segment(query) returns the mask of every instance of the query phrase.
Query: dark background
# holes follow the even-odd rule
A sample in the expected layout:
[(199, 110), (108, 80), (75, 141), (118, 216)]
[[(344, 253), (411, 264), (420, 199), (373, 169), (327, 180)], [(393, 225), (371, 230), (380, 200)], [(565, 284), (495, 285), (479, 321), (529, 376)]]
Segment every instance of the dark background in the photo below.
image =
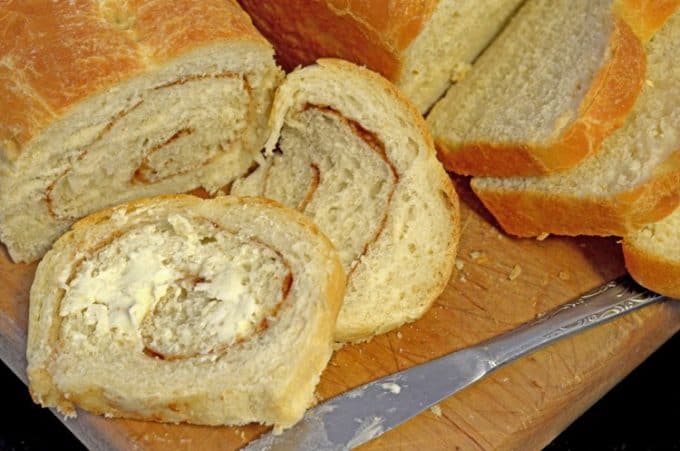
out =
[[(546, 449), (550, 451), (585, 450), (619, 451), (650, 450), (680, 450), (680, 371), (676, 361), (680, 355), (680, 333), (669, 341), (557, 438)], [(0, 425), (0, 450), (80, 450), (84, 448), (50, 411), (33, 405), (25, 385), (3, 364), (0, 368), (0, 379), (5, 395), (5, 404)]]

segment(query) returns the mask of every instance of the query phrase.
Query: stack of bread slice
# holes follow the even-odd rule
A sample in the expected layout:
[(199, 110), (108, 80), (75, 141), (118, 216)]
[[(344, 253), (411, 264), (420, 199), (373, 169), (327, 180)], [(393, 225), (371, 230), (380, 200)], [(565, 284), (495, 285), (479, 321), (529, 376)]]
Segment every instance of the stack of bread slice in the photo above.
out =
[(241, 424), (254, 421), (286, 427), (298, 420), (309, 403), (335, 340), (365, 340), (420, 317), (444, 289), (452, 271), (459, 234), (457, 198), (447, 174), (436, 158), (434, 143), (419, 112), (388, 81), (370, 71), (339, 60), (324, 60), (285, 76), (273, 61), (273, 50), (234, 1), (43, 1), (0, 4), (0, 26), (11, 39), (0, 41), (0, 103), (10, 107), (0, 110), (0, 238), (16, 261), (34, 261), (52, 247), (38, 267), (30, 296), (28, 371), (30, 389), (36, 401), (74, 415), (76, 406), (111, 416), (203, 424)]
[[(647, 227), (672, 213), (680, 202), (680, 101), (680, 68), (677, 63), (677, 50), (680, 46), (680, 14), (677, 1), (646, 3), (643, 9), (635, 2), (528, 1), (463, 82), (454, 86), (428, 117), (442, 157), (449, 167), (474, 176), (471, 187), (508, 233), (526, 238), (546, 234), (624, 236), (626, 259), (631, 274), (644, 284), (663, 293), (677, 294), (673, 243), (678, 234), (673, 217)], [(552, 45), (542, 61), (530, 52), (525, 59), (517, 57), (523, 49), (536, 45)], [(640, 7), (637, 14), (624, 10), (627, 5)], [(555, 8), (566, 11), (549, 20)], [(572, 14), (581, 18), (573, 23)]]
[(622, 127), (607, 137), (595, 153), (574, 168), (541, 177), (475, 178), (472, 183), (473, 189), (508, 232), (521, 236), (535, 236), (541, 233), (607, 235), (625, 235), (635, 231), (645, 224), (662, 218), (672, 211), (680, 198), (680, 169), (677, 152), (680, 148), (680, 105), (677, 101), (680, 96), (680, 70), (674, 56), (680, 43), (680, 14), (676, 13), (646, 45), (647, 64), (646, 79), (640, 95)]

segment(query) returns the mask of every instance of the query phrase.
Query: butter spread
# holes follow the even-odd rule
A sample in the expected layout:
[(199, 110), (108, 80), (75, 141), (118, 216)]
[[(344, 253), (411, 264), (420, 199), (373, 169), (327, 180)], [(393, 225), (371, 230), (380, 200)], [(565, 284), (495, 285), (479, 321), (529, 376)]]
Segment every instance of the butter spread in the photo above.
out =
[(61, 317), (81, 317), (82, 324), (94, 328), (96, 336), (110, 333), (144, 342), (160, 353), (181, 355), (205, 353), (251, 334), (281, 299), (281, 285), (287, 270), (275, 252), (259, 244), (217, 230), (208, 222), (191, 221), (182, 215), (173, 215), (163, 224), (150, 224), (130, 230), (81, 263), (74, 278), (66, 286), (60, 309)]

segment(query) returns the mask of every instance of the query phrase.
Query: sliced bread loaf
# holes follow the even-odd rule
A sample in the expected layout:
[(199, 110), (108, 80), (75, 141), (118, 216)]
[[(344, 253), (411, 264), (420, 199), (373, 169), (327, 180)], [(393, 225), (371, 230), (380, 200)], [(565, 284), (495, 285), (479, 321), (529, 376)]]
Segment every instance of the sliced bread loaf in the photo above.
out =
[(232, 194), (269, 197), (306, 213), (337, 246), (344, 267), (348, 274), (348, 287), (336, 330), (336, 340), (363, 340), (420, 317), (442, 291), (451, 274), (458, 238), (458, 203), (450, 179), (436, 158), (431, 138), (420, 115), (386, 80), (374, 73), (343, 61), (326, 59), (290, 74), (277, 91), (272, 111), (272, 133), (266, 144), (266, 153), (255, 172), (233, 183)]
[(644, 225), (659, 220), (673, 211), (680, 200), (680, 87), (680, 66), (678, 62), (678, 49), (680, 45), (680, 12), (675, 12), (663, 27), (647, 45), (648, 63), (647, 79), (642, 92), (624, 126), (603, 142), (602, 150), (573, 169), (544, 177), (474, 178), (471, 186), (507, 232), (521, 236), (536, 236), (546, 232), (569, 235), (614, 235), (625, 236), (634, 233)]
[(274, 43), (278, 58), (287, 69), (310, 64), (320, 57), (337, 57), (361, 64), (379, 72), (397, 84), (416, 105), (421, 112), (426, 111), (445, 91), (452, 82), (461, 78), (471, 62), (488, 44), (522, 0), (373, 0), (369, 1), (307, 0), (239, 0), (263, 34)]
[(273, 61), (273, 51), (234, 0), (180, 0), (171, 2), (146, 0), (132, 2), (83, 0), (61, 1), (40, 0), (28, 2), (0, 2), (0, 117), (0, 237), (16, 262), (39, 259), (57, 237), (77, 219), (98, 209), (140, 197), (186, 191), (201, 187), (212, 193), (249, 168), (266, 135), (264, 130), (274, 89), (283, 75)]
[(76, 406), (106, 416), (213, 425), (258, 422), (286, 427), (296, 422), (313, 401), (314, 388), (332, 352), (332, 331), (343, 296), (345, 276), (333, 246), (305, 216), (266, 200), (221, 197), (205, 201), (194, 196), (182, 195), (138, 201), (100, 212), (81, 220), (59, 239), (39, 264), (30, 294), (27, 355), (29, 388), (35, 401), (74, 416)]
[(660, 221), (646, 226), (637, 232), (627, 236), (623, 243), (623, 250), (626, 268), (634, 279), (644, 286), (654, 291), (667, 296), (680, 299), (680, 209), (676, 209), (673, 213)]
[[(668, 11), (648, 1), (643, 8), (633, 1), (596, 0), (528, 0), (506, 28), (477, 61), (465, 80), (451, 87), (444, 98), (438, 102), (427, 117), (442, 160), (448, 169), (465, 175), (512, 176), (545, 174), (570, 168), (599, 149), (603, 139), (623, 124), (641, 89), (645, 72), (645, 57), (641, 41), (650, 36)], [(621, 17), (638, 18), (635, 30)]]

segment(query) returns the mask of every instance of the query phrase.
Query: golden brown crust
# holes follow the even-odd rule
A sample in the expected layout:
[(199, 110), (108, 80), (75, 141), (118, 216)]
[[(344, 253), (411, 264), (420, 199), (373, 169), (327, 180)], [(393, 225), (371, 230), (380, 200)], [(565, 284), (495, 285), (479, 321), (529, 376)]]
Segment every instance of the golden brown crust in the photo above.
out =
[(424, 118), (408, 97), (404, 94), (397, 87), (381, 76), (374, 72), (341, 59), (331, 58), (321, 58), (315, 62), (320, 66), (336, 68), (338, 70), (347, 72), (352, 76), (365, 78), (369, 78), (391, 94), (390, 96), (395, 97), (408, 113), (412, 122), (423, 136), (425, 140), (429, 154), (436, 157), (434, 150), (434, 141)]
[(50, 122), (72, 105), (125, 79), (160, 65), (181, 54), (214, 42), (238, 40), (268, 45), (234, 0), (182, 0), (170, 2), (159, 0), (139, 0), (127, 2), (125, 8), (119, 2), (83, 0), (57, 2), (41, 0), (28, 2), (0, 2), (0, 85), (0, 157), (15, 159), (21, 152), (23, 146)]
[(661, 255), (648, 252), (635, 246), (634, 244), (624, 240), (623, 245), (623, 251), (626, 268), (632, 277), (639, 283), (647, 288), (659, 293), (673, 298), (680, 299), (680, 261), (665, 258)]
[(680, 5), (680, 0), (618, 0), (613, 7), (614, 11), (629, 24), (640, 40), (644, 42), (651, 38), (654, 34)]
[(283, 2), (276, 0), (240, 0), (241, 5), (249, 12), (258, 28), (275, 46), (280, 63), (289, 70), (298, 65), (308, 65), (321, 57), (337, 57), (367, 66), (395, 82), (398, 78), (403, 61), (402, 52), (419, 33), (437, 4), (437, 0), (292, 0)]
[(465, 175), (504, 176), (524, 176), (541, 175), (573, 167), (589, 155), (597, 151), (605, 138), (622, 125), (641, 91), (646, 71), (646, 60), (644, 48), (629, 26), (620, 19), (616, 19), (614, 31), (610, 40), (611, 57), (600, 69), (580, 106), (577, 119), (547, 147), (536, 147), (525, 144), (471, 143), (455, 147), (442, 138), (437, 138), (437, 147), (440, 159), (447, 169)]
[(635, 232), (646, 224), (655, 222), (670, 214), (680, 203), (680, 150), (674, 153), (649, 181), (634, 189), (620, 194), (612, 198), (579, 197), (556, 193), (550, 194), (543, 192), (494, 190), (481, 188), (473, 182), (471, 187), (498, 221), (505, 231), (513, 235), (524, 237), (532, 237), (547, 233), (563, 235), (576, 235), (625, 236)]

